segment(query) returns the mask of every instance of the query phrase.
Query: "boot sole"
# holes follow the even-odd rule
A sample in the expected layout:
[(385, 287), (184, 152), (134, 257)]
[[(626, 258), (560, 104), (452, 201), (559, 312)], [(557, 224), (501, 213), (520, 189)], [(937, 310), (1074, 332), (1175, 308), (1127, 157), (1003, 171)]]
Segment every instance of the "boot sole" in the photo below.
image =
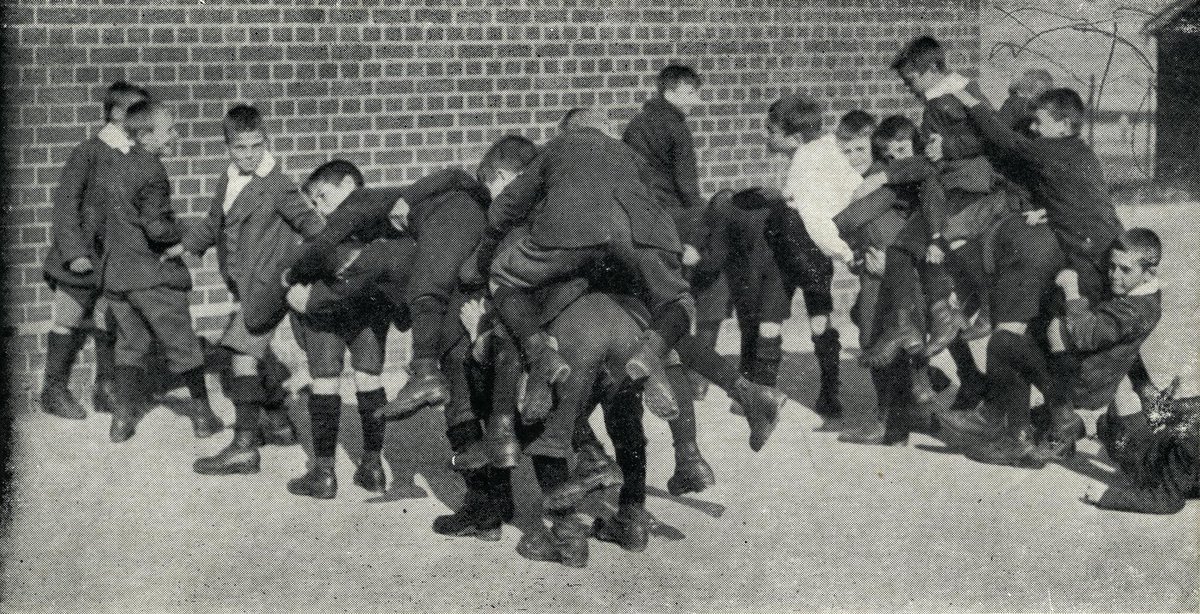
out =
[(683, 484), (675, 483), (673, 477), (667, 482), (668, 492), (673, 496), (678, 496), (690, 493), (699, 493), (716, 484), (715, 478), (697, 480), (690, 478), (685, 478), (679, 481)]
[(50, 410), (43, 407), (43, 413), (60, 418), (70, 420), (84, 420), (87, 416), (86, 412), (78, 414), (70, 413), (62, 413)]
[(224, 467), (214, 470), (202, 470), (194, 467), (194, 472), (200, 475), (215, 476), (244, 475), (256, 474), (261, 471), (260, 466), (256, 464), (257, 465), (230, 466)]
[(334, 499), (336, 496), (336, 492), (327, 494), (325, 493), (317, 493), (305, 490), (295, 489), (289, 485), (288, 488), (288, 492), (293, 495), (310, 497), (316, 499), (325, 500)]
[(502, 534), (502, 528), (498, 527), (493, 529), (483, 529), (473, 526), (469, 526), (455, 532), (434, 532), (443, 535), (453, 537), (474, 537), (482, 541), (493, 542), (500, 541)]
[(374, 488), (364, 483), (356, 478), (352, 481), (355, 485), (369, 492), (380, 494), (385, 494), (387, 490), (386, 484), (381, 484)]

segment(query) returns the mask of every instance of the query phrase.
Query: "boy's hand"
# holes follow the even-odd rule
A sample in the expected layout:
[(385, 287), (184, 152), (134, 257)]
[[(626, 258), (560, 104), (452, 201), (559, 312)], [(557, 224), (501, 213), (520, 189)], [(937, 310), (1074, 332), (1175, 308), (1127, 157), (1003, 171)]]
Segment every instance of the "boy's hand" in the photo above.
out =
[(682, 264), (689, 267), (694, 266), (700, 262), (701, 257), (697, 249), (693, 246), (689, 244), (683, 244)]
[(171, 259), (181, 258), (184, 252), (184, 248), (182, 244), (175, 244), (164, 251), (160, 257), (160, 262), (165, 262)]
[(944, 158), (943, 147), (943, 137), (937, 133), (932, 133), (926, 146), (924, 152), (925, 156), (932, 162), (939, 162)]
[(955, 91), (951, 94), (956, 97), (963, 105), (969, 108), (980, 104), (980, 101), (969, 92), (964, 89), (962, 89)]
[(1025, 219), (1027, 225), (1032, 226), (1047, 223), (1047, 215), (1046, 210), (1043, 208), (1030, 211), (1023, 212)]
[(852, 201), (858, 200), (870, 194), (876, 190), (882, 188), (887, 182), (887, 175), (883, 172), (877, 172), (866, 177), (855, 190), (851, 198)]
[(299, 313), (306, 313), (307, 307), (311, 293), (311, 284), (299, 284), (289, 288), (286, 294), (286, 298), (289, 305), (293, 310)]
[(945, 257), (945, 253), (938, 244), (930, 243), (927, 249), (926, 262), (933, 264), (943, 264)]
[(1055, 280), (1056, 285), (1063, 289), (1067, 299), (1069, 300), (1080, 297), (1079, 288), (1079, 279), (1077, 271), (1071, 268), (1066, 268), (1059, 272)]
[(886, 265), (886, 255), (884, 251), (874, 247), (869, 247), (866, 252), (864, 258), (864, 263), (868, 272), (877, 276), (883, 276)]
[(95, 270), (89, 257), (78, 257), (70, 262), (68, 267), (71, 272), (78, 275), (85, 275)]
[(408, 223), (407, 217), (409, 213), (410, 209), (409, 205), (404, 198), (399, 198), (394, 204), (389, 214), (388, 218), (391, 225), (396, 229), (400, 231), (405, 231), (407, 227)]
[(478, 298), (469, 301), (463, 304), (460, 310), (460, 321), (468, 333), (471, 341), (474, 342), (478, 337), (480, 333), (479, 328), (479, 322), (485, 314), (487, 310), (483, 298)]

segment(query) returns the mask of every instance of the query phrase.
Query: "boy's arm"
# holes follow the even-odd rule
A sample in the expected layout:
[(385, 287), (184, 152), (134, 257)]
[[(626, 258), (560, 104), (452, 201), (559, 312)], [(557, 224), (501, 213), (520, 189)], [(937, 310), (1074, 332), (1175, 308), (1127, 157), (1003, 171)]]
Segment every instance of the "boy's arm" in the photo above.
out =
[(967, 107), (967, 112), (985, 141), (996, 148), (1005, 155), (1024, 160), (1035, 164), (1040, 162), (1039, 152), (1033, 140), (1015, 131), (1001, 122), (993, 109), (966, 91), (960, 91), (953, 94)]
[(72, 151), (63, 169), (54, 197), (54, 204), (52, 214), (52, 231), (66, 265), (79, 258), (90, 258), (93, 252), (89, 247), (91, 242), (83, 236), (82, 209), (85, 205), (84, 196), (90, 171), (95, 162), (92, 153), (92, 149), (82, 143)]
[(288, 272), (287, 281), (289, 285), (308, 283), (324, 278), (337, 271), (338, 265), (335, 248), (352, 235), (380, 218), (386, 219), (395, 200), (390, 194), (360, 189), (353, 193), (326, 218), (324, 229), (305, 240), (300, 249), (298, 258)]
[(140, 224), (148, 240), (154, 248), (161, 250), (173, 246), (181, 241), (183, 234), (171, 207), (170, 182), (165, 169), (162, 164), (156, 161), (156, 167), (148, 183), (140, 189), (136, 198)]
[(460, 265), (471, 255), (486, 225), (485, 215), (474, 200), (455, 197), (437, 208), (423, 221), (411, 278), (408, 285), (408, 304), (412, 319), (413, 358), (439, 358), (442, 346), (443, 320), (446, 316), (450, 301), (458, 286), (458, 273)]
[(221, 196), (214, 196), (214, 201), (210, 206), (209, 210), (203, 219), (189, 227), (183, 237), (181, 242), (185, 250), (201, 256), (209, 249), (215, 245), (220, 232), (221, 221), (223, 211), (222, 207)]
[(860, 229), (887, 212), (893, 209), (896, 202), (895, 192), (886, 187), (875, 190), (863, 197), (853, 201), (833, 218), (833, 222), (837, 226), (840, 236), (844, 239), (850, 238)]
[(788, 198), (788, 205), (798, 212), (810, 237), (822, 252), (828, 256), (847, 262), (853, 261), (853, 251), (841, 237), (833, 218), (848, 202), (850, 196), (830, 187), (832, 177), (836, 177), (840, 171), (828, 159), (799, 152), (793, 161), (788, 176), (786, 194)]
[[(460, 168), (448, 168), (424, 176), (402, 189), (401, 196), (409, 205), (414, 205), (435, 196), (452, 191), (462, 191), (470, 195), (478, 201), (485, 197), (486, 191), (475, 178)], [(481, 202), (486, 203), (489, 198)]]
[(908, 158), (888, 162), (885, 172), (888, 185), (899, 185), (920, 183), (937, 174), (937, 167), (922, 155), (914, 155)]
[(295, 185), (289, 183), (285, 190), (275, 198), (275, 210), (293, 230), (306, 239), (316, 236), (325, 228), (325, 221), (317, 209), (306, 200)]
[(677, 125), (673, 125), (671, 129), (672, 158), (674, 162), (674, 171), (673, 175), (676, 191), (683, 206), (687, 208), (698, 208), (703, 206), (704, 202), (699, 192), (698, 175), (698, 167), (693, 136), (686, 123), (681, 122)]
[(514, 227), (522, 223), (533, 209), (544, 197), (544, 179), (543, 175), (547, 153), (540, 155), (495, 198), (488, 210), (488, 223), (487, 238), (494, 238), (497, 243)]
[(1066, 314), (1063, 319), (1063, 328), (1064, 340), (1069, 348), (1082, 352), (1095, 352), (1119, 345), (1146, 333), (1147, 323), (1135, 307), (1127, 301), (1106, 301), (1093, 309), (1086, 298), (1080, 297), (1068, 301)]

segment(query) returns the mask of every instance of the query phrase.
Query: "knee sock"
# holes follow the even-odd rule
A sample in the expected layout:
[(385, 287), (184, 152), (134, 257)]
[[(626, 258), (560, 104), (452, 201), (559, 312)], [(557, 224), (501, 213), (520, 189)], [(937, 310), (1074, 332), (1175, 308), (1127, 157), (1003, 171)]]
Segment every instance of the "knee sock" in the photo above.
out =
[(1021, 363), (1025, 360), (1024, 354), (1029, 350), (1024, 336), (1005, 330), (998, 330), (989, 338), (987, 360), (988, 368), (987, 381), (988, 385), (987, 396), (995, 410), (1007, 417), (1009, 429), (1015, 431), (1030, 424), (1030, 405), (1029, 401), (1030, 383), (1024, 375)]
[(812, 337), (814, 348), (820, 371), (821, 390), (831, 395), (838, 394), (840, 387), (840, 352), (841, 348), (839, 331), (830, 325), (823, 333)]
[(511, 476), (512, 470), (508, 468), (502, 468), (488, 467), (488, 495), (492, 505), (506, 520), (511, 518), (514, 504), (512, 496)]
[(624, 482), (619, 492), (618, 503), (623, 506), (628, 505), (644, 506), (646, 498), (646, 460), (645, 445), (640, 446), (619, 446), (615, 448), (616, 459), (621, 469)]
[(756, 350), (751, 374), (749, 379), (757, 383), (774, 387), (777, 383), (779, 369), (782, 357), (782, 337), (759, 337), (756, 341)]
[(749, 379), (753, 379), (752, 375), (757, 348), (758, 333), (757, 328), (752, 322), (746, 322), (744, 326), (740, 326), (740, 331), (741, 341), (739, 359), (739, 370), (741, 375)]
[(977, 380), (983, 376), (977, 365), (969, 344), (961, 339), (956, 339), (949, 344), (947, 348), (955, 364), (960, 383), (965, 383), (969, 380)]
[(111, 381), (114, 376), (113, 372), (114, 370), (115, 336), (107, 331), (97, 329), (92, 332), (94, 342), (96, 361), (96, 382)]
[(677, 449), (680, 444), (695, 444), (697, 435), (695, 408), (690, 388), (690, 382), (682, 366), (672, 366), (667, 368), (666, 372), (677, 399), (680, 412), (676, 419), (668, 423), (671, 431), (673, 443)]
[(1140, 394), (1142, 390), (1148, 386), (1153, 386), (1153, 382), (1140, 352), (1136, 356), (1134, 361), (1128, 373), (1129, 379), (1134, 391)]
[(208, 400), (208, 395), (205, 377), (204, 366), (199, 366), (179, 375), (188, 389), (192, 399), (201, 400)]
[(383, 447), (386, 425), (385, 421), (374, 416), (375, 411), (387, 403), (386, 392), (381, 388), (362, 392), (356, 392), (362, 430), (364, 453), (368, 452), (379, 453)]
[(663, 339), (667, 348), (674, 348), (681, 339), (689, 334), (691, 322), (691, 318), (686, 309), (676, 301), (665, 308), (653, 322), (652, 327)]
[(728, 393), (733, 390), (736, 383), (740, 377), (738, 370), (727, 360), (712, 348), (705, 345), (701, 340), (694, 336), (687, 336), (679, 340), (676, 349), (684, 365), (707, 379)]
[(532, 459), (536, 477), (543, 493), (551, 492), (566, 482), (569, 476), (567, 459), (540, 455), (536, 455)]
[(539, 311), (537, 307), (529, 293), (517, 289), (501, 286), (495, 293), (494, 300), (499, 318), (519, 343), (540, 331), (538, 324)]
[(341, 401), (340, 395), (311, 394), (308, 400), (308, 407), (310, 415), (314, 454), (318, 459), (324, 458), (333, 459), (336, 452), (340, 419)]
[(45, 367), (45, 381), (59, 383), (65, 385), (69, 382), (71, 372), (78, 353), (85, 339), (81, 331), (73, 329), (71, 333), (65, 334), (52, 332), (48, 333), (47, 342), (48, 346)]
[(257, 375), (233, 376), (229, 395), (235, 409), (235, 431), (252, 431), (259, 429), (260, 417), (260, 411), (265, 401), (265, 394), (260, 379)]
[(287, 410), (283, 406), (287, 398), (287, 392), (282, 385), (290, 375), (287, 368), (269, 349), (266, 358), (259, 363), (259, 370), (261, 385), (265, 393), (264, 403), (267, 410), (275, 411), (280, 410)]

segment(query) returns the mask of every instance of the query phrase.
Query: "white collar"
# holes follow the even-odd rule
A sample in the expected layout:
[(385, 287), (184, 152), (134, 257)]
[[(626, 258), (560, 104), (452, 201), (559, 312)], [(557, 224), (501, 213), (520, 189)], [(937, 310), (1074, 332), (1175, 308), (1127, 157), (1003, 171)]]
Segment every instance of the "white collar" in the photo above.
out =
[(134, 144), (129, 138), (125, 130), (110, 122), (98, 131), (96, 137), (108, 146), (127, 155)]
[(1152, 277), (1151, 279), (1140, 284), (1128, 292), (1128, 296), (1141, 296), (1150, 295), (1160, 291), (1160, 285), (1157, 277)]
[[(270, 151), (267, 151), (254, 172), (255, 175), (264, 178), (271, 173), (277, 163)], [(231, 162), (226, 172), (231, 179), (241, 175), (241, 171), (235, 164)]]
[(955, 71), (944, 76), (944, 78), (924, 93), (925, 100), (932, 100), (941, 96), (954, 93), (955, 92), (964, 89), (970, 80)]

